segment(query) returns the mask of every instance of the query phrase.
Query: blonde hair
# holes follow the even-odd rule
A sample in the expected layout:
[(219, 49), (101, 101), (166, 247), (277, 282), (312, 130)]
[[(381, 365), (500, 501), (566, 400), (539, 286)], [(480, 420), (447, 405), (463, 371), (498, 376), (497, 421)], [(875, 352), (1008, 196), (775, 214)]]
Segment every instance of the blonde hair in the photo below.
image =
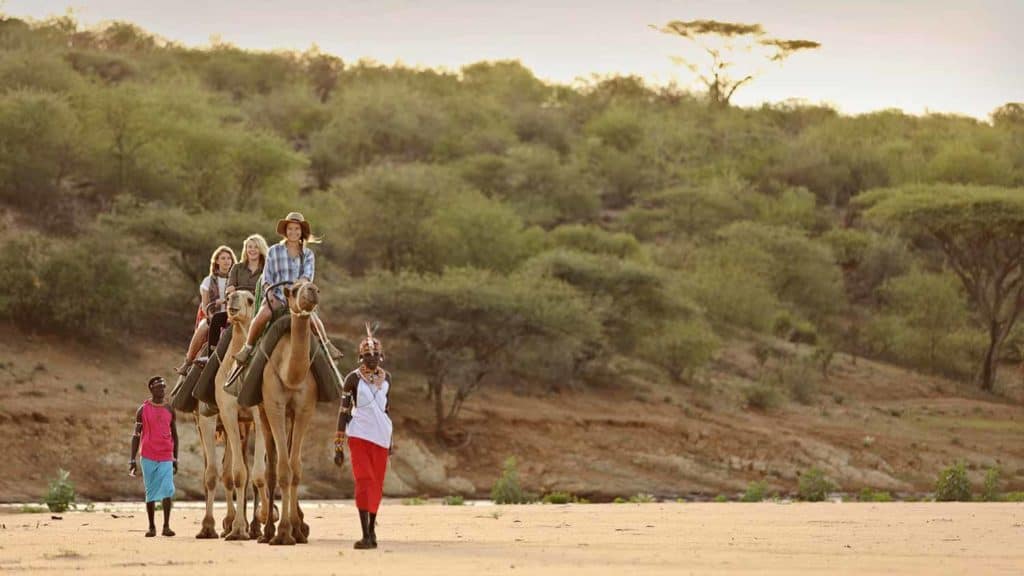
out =
[(260, 268), (265, 267), (267, 257), (269, 249), (266, 239), (261, 234), (252, 234), (244, 240), (241, 253), (244, 259), (242, 262), (247, 265), (248, 264), (247, 247), (250, 242), (254, 242), (260, 255)]
[(216, 275), (217, 267), (217, 260), (221, 253), (226, 252), (230, 254), (232, 259), (232, 265), (236, 263), (237, 261), (235, 254), (231, 248), (225, 245), (220, 245), (213, 252), (210, 259), (210, 275)]

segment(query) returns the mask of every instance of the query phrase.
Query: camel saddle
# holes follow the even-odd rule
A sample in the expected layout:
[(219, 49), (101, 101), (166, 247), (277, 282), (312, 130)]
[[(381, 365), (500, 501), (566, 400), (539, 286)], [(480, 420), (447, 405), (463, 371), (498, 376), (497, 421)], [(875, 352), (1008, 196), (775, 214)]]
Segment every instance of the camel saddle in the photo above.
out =
[[(262, 382), (264, 370), (271, 354), (282, 337), (290, 333), (291, 320), (285, 309), (284, 313), (274, 319), (255, 347), (248, 365), (239, 377), (238, 396), (239, 406), (252, 407), (262, 403)], [(338, 402), (340, 398), (339, 392), (342, 384), (327, 352), (315, 334), (311, 331), (310, 356), (311, 364), (310, 369), (318, 386), (318, 402)]]

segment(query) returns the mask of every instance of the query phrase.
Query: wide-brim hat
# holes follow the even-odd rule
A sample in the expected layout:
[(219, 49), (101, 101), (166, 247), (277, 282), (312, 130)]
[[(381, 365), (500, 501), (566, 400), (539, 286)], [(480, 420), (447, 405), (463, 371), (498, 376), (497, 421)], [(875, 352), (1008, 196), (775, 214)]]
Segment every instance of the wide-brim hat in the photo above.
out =
[(286, 236), (286, 228), (288, 223), (292, 222), (300, 224), (302, 231), (302, 237), (305, 239), (311, 237), (311, 227), (302, 214), (298, 212), (290, 212), (285, 218), (278, 221), (277, 228), (277, 233), (281, 236)]

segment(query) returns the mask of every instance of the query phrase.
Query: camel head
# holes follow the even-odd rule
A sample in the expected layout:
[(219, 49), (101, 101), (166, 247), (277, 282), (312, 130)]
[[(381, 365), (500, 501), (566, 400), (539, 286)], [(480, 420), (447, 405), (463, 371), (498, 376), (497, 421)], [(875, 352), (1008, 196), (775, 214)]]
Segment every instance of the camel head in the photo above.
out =
[(284, 291), (290, 312), (295, 315), (306, 316), (313, 312), (319, 304), (319, 288), (311, 282), (303, 281), (284, 288)]
[(228, 320), (233, 324), (239, 324), (244, 325), (249, 323), (254, 316), (255, 298), (251, 292), (243, 290), (236, 290), (229, 295), (227, 299), (227, 306)]

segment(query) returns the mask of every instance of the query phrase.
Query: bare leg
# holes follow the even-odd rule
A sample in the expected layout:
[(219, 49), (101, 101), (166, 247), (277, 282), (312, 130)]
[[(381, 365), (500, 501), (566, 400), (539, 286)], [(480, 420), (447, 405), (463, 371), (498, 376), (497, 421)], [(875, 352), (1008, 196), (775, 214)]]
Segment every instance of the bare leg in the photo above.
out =
[(165, 498), (162, 500), (163, 516), (163, 526), (162, 535), (168, 537), (175, 536), (175, 533), (171, 530), (169, 522), (171, 510), (173, 506), (171, 498)]
[(251, 323), (247, 336), (246, 345), (251, 346), (255, 345), (256, 340), (258, 336), (262, 331), (272, 316), (272, 312), (268, 304), (264, 304), (260, 309), (256, 316)]
[(205, 317), (197, 326), (190, 341), (190, 343), (182, 365), (177, 370), (178, 373), (183, 375), (187, 370), (188, 365), (194, 361), (203, 345), (207, 340), (209, 332), (209, 326)]
[(217, 471), (215, 455), (214, 436), (216, 424), (216, 418), (200, 417), (197, 412), (195, 416), (198, 430), (203, 449), (205, 462), (204, 473), (204, 486), (206, 498), (206, 510), (201, 529), (195, 538), (204, 539), (218, 537), (215, 527), (215, 521), (213, 515), (213, 506), (217, 481)]

